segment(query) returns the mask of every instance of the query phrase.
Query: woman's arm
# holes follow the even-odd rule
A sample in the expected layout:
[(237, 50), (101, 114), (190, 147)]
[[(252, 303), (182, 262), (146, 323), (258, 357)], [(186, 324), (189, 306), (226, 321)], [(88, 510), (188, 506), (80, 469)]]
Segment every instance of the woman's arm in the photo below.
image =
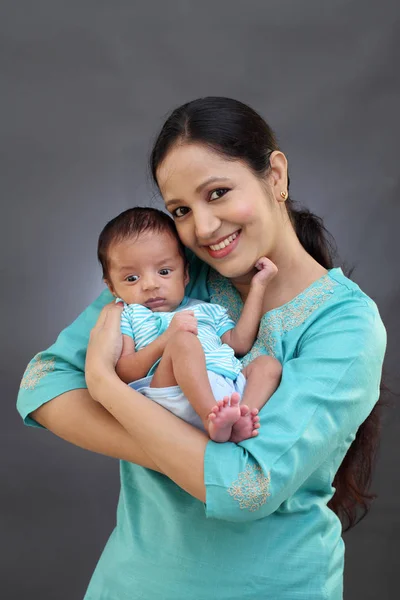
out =
[(33, 419), (59, 437), (79, 447), (114, 458), (125, 460), (156, 471), (161, 470), (148, 456), (141, 447), (110, 413), (90, 397), (88, 390), (84, 389), (76, 389), (60, 395), (52, 400), (46, 403), (31, 413)]
[(144, 447), (159, 471), (164, 473), (178, 485), (193, 496), (204, 502), (206, 498), (204, 480), (204, 454), (209, 438), (201, 431), (175, 416), (155, 402), (150, 400), (126, 385), (113, 373), (109, 373), (107, 377), (103, 377), (95, 384), (93, 380), (88, 384), (94, 397), (103, 403), (108, 412), (128, 431), (131, 437)]
[(106, 306), (101, 312), (98, 320), (91, 332), (86, 357), (85, 371), (88, 388), (92, 397), (103, 405), (107, 410), (131, 435), (144, 449), (160, 470), (193, 496), (203, 501), (205, 500), (204, 472), (203, 470), (205, 449), (209, 439), (206, 435), (177, 417), (156, 403), (143, 396), (122, 382), (115, 373), (115, 366), (122, 350), (122, 342), (119, 324), (121, 311), (121, 306), (111, 304)]
[(262, 426), (259, 437), (236, 444), (218, 444), (207, 440), (206, 436), (126, 386), (116, 376), (113, 368), (119, 351), (118, 308), (107, 307), (92, 332), (87, 354), (87, 381), (92, 394), (138, 441), (161, 470), (187, 492), (206, 503), (206, 516), (234, 521), (246, 521), (264, 518), (278, 509), (332, 453), (345, 453), (359, 426), (368, 416), (379, 396), (379, 385), (386, 340), (385, 331), (376, 309), (370, 303), (356, 301), (344, 305), (339, 303), (311, 326), (298, 345), (298, 355), (284, 365), (281, 385), (260, 413)]

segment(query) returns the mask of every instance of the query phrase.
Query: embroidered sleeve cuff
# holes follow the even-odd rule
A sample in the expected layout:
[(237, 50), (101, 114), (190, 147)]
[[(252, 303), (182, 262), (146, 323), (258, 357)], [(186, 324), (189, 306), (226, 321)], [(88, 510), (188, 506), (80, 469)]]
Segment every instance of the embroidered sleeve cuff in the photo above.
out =
[(32, 359), (24, 373), (20, 386), (17, 402), (17, 409), (23, 420), (25, 425), (41, 428), (44, 428), (29, 416), (31, 413), (47, 402), (64, 393), (70, 390), (87, 388), (84, 374), (82, 371), (69, 368), (60, 360), (46, 353), (41, 353)]
[(232, 443), (219, 444), (211, 441), (206, 446), (204, 469), (205, 475), (206, 497), (205, 509), (207, 518), (213, 518), (231, 521), (242, 522), (259, 519), (265, 517), (265, 511), (261, 510), (267, 504), (270, 493), (270, 474), (264, 471), (260, 465), (252, 458), (244, 448)]

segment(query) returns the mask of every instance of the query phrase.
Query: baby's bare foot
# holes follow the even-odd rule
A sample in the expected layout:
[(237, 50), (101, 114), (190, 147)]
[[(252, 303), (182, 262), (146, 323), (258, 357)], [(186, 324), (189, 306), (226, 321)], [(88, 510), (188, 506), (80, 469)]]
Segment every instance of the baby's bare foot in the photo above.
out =
[(232, 427), (241, 416), (240, 399), (239, 393), (234, 392), (231, 397), (225, 397), (213, 408), (208, 417), (208, 430), (211, 440), (218, 442), (225, 442), (230, 439), (232, 432)]
[(241, 411), (241, 417), (236, 421), (232, 427), (232, 433), (229, 441), (237, 443), (247, 439), (249, 439), (258, 435), (258, 430), (260, 426), (258, 414), (258, 409), (254, 408), (251, 411), (247, 405), (243, 405), (240, 407)]

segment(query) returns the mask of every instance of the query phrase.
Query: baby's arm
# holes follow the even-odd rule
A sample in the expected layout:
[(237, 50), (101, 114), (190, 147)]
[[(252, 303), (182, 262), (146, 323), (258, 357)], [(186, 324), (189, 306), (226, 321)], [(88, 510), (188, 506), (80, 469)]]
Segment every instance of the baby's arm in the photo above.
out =
[(252, 280), (249, 293), (243, 307), (241, 315), (235, 327), (222, 335), (221, 340), (232, 348), (238, 356), (243, 356), (249, 352), (255, 342), (261, 318), (263, 313), (262, 309), (265, 291), (266, 287), (269, 282), (277, 273), (277, 268), (267, 257), (262, 257), (257, 262), (255, 266), (258, 271)]
[(169, 326), (164, 333), (160, 335), (157, 339), (138, 351), (135, 350), (135, 344), (133, 338), (127, 335), (123, 335), (123, 347), (121, 356), (116, 365), (116, 371), (121, 380), (127, 383), (140, 379), (146, 376), (151, 368), (162, 356), (168, 341), (173, 334), (178, 331), (187, 331), (197, 335), (197, 321), (194, 315), (193, 311), (182, 311), (174, 316)]
[(168, 337), (163, 334), (144, 348), (137, 352), (135, 349), (135, 344), (133, 339), (127, 335), (123, 335), (123, 347), (121, 355), (116, 365), (116, 372), (122, 381), (129, 383), (145, 377), (151, 368), (163, 354)]

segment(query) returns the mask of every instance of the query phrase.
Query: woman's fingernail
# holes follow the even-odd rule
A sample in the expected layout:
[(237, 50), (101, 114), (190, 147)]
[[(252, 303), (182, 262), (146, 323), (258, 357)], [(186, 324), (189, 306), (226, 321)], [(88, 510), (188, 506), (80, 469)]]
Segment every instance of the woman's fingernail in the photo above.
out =
[(120, 301), (116, 303), (117, 305), (122, 306), (123, 306), (123, 303), (124, 302)]

